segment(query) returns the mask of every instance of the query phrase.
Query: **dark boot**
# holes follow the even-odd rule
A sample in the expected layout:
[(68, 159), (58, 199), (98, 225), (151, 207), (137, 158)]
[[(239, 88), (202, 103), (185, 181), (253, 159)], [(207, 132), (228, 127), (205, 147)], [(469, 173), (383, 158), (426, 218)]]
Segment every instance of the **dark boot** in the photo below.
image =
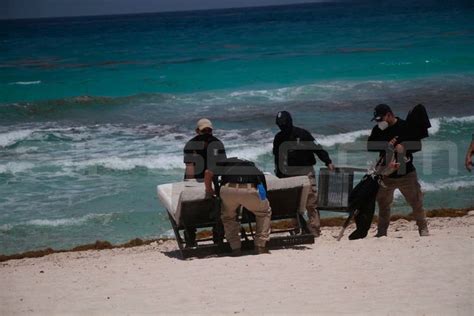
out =
[(378, 227), (378, 229), (376, 235), (374, 237), (380, 238), (381, 237), (387, 236), (387, 228), (382, 227)]
[(350, 234), (348, 238), (349, 240), (353, 240), (362, 239), (366, 237), (368, 233), (369, 232), (365, 230), (361, 230), (357, 229), (352, 233)]
[(265, 254), (270, 254), (270, 252), (266, 247), (262, 247), (256, 246), (255, 245), (254, 252), (256, 255)]
[(417, 222), (419, 234), (422, 237), (430, 236), (430, 235), (426, 221), (419, 221), (421, 222)]
[(230, 256), (234, 257), (238, 257), (242, 255), (241, 249), (239, 248), (237, 249), (232, 249)]

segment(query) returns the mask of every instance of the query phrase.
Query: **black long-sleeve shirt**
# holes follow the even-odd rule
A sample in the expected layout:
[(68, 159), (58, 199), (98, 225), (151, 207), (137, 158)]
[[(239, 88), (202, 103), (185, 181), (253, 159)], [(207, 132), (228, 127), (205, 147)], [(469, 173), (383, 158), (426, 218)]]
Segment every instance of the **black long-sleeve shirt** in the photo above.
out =
[[(384, 166), (387, 162), (387, 154), (389, 147), (389, 141), (396, 137), (405, 148), (406, 152), (404, 156), (395, 153), (395, 158), (400, 165), (400, 168), (396, 171), (389, 175), (389, 177), (394, 178), (400, 177), (416, 170), (413, 164), (413, 153), (421, 150), (421, 141), (402, 141), (405, 139), (410, 139), (408, 133), (410, 132), (406, 121), (397, 117), (397, 122), (391, 126), (382, 131), (377, 125), (373, 128), (367, 143), (367, 151), (378, 152), (381, 158), (382, 156), (382, 163)], [(405, 156), (407, 160), (407, 163), (404, 158)]]
[[(293, 127), (291, 131), (286, 133), (281, 131), (275, 135), (273, 146), (273, 152), (276, 172), (278, 177), (290, 176), (285, 171), (285, 167), (306, 167), (315, 165), (316, 161), (314, 154), (327, 165), (331, 164), (332, 162), (327, 151), (324, 150), (321, 145), (315, 143), (315, 138), (305, 129), (297, 127)], [(284, 165), (280, 166), (281, 161)], [(296, 174), (290, 174), (293, 176)]]

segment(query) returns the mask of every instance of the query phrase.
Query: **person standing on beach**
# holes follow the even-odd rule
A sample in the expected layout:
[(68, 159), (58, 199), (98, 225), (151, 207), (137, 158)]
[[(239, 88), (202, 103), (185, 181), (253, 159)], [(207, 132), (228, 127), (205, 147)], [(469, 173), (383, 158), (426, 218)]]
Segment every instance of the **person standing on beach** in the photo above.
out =
[[(376, 198), (379, 208), (379, 215), (377, 237), (387, 236), (387, 232), (390, 222), (390, 208), (393, 201), (394, 193), (395, 189), (399, 189), (405, 199), (411, 207), (417, 224), (420, 236), (429, 236), (429, 232), (426, 219), (425, 211), (423, 208), (423, 195), (421, 188), (413, 162), (413, 153), (421, 149), (421, 144), (419, 141), (415, 142), (400, 143), (401, 139), (406, 138), (410, 131), (405, 120), (395, 116), (393, 112), (389, 106), (385, 104), (380, 104), (375, 107), (372, 121), (378, 122), (373, 128), (367, 142), (367, 150), (371, 152), (379, 152), (380, 161), (384, 165), (392, 163), (392, 158), (395, 159), (398, 166), (396, 171), (383, 178), (384, 185), (380, 187)], [(389, 155), (389, 148), (394, 148), (393, 155)]]
[(467, 151), (465, 161), (465, 165), (466, 169), (470, 172), (472, 171), (473, 162), (472, 161), (472, 157), (474, 154), (474, 133), (473, 135), (473, 139), (470, 144)]
[(281, 111), (277, 113), (276, 124), (280, 130), (274, 137), (273, 146), (273, 151), (275, 167), (275, 175), (279, 178), (307, 175), (311, 184), (311, 190), (308, 196), (306, 206), (309, 221), (307, 224), (307, 230), (316, 237), (320, 236), (320, 216), (317, 208), (318, 192), (317, 194), (316, 174), (314, 168), (316, 161), (314, 154), (318, 156), (332, 172), (335, 168), (329, 156), (328, 152), (315, 142), (315, 138), (305, 129), (294, 126), (292, 118), (290, 113), (286, 111)]
[[(256, 230), (254, 243), (256, 254), (268, 253), (266, 246), (266, 242), (270, 239), (271, 223), (271, 208), (266, 195), (267, 188), (264, 174), (252, 162), (235, 158), (230, 158), (225, 161), (219, 162), (217, 168), (209, 168), (205, 173), (205, 182), (206, 194), (211, 195), (219, 194), (222, 202), (222, 210), (221, 217), (224, 228), (226, 238), (230, 245), (233, 257), (241, 255), (241, 238), (239, 235), (241, 225), (237, 218), (237, 213), (240, 206), (244, 207), (255, 215), (256, 221)], [(215, 180), (220, 176), (220, 181)], [(215, 188), (211, 187), (214, 182)]]
[(184, 178), (186, 180), (191, 179), (195, 179), (199, 182), (204, 181), (204, 174), (209, 165), (215, 165), (218, 161), (226, 159), (226, 152), (223, 143), (213, 135), (213, 126), (211, 121), (206, 118), (202, 118), (197, 122), (195, 131), (197, 135), (186, 143), (183, 151), (184, 153), (184, 162), (186, 166)]
[[(211, 121), (206, 118), (202, 118), (197, 122), (195, 131), (197, 135), (186, 143), (183, 151), (184, 153), (185, 173), (184, 177), (185, 181), (194, 179), (199, 182), (203, 182), (204, 180), (205, 171), (211, 166), (216, 165), (218, 162), (226, 159), (225, 147), (221, 141), (213, 135), (213, 126)], [(192, 227), (188, 227), (185, 231), (185, 235), (186, 247), (194, 247), (196, 244), (196, 229)], [(221, 237), (219, 233), (220, 229), (216, 226), (213, 230), (213, 238), (216, 243), (220, 242)]]

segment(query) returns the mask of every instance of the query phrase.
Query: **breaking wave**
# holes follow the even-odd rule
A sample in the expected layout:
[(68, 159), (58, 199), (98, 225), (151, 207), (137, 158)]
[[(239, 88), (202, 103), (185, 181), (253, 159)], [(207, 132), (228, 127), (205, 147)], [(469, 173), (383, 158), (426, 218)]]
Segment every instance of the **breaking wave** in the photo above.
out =
[(62, 166), (79, 168), (96, 167), (103, 167), (107, 169), (114, 170), (124, 171), (142, 167), (142, 168), (153, 169), (163, 169), (167, 170), (183, 168), (183, 159), (181, 155), (163, 155), (132, 158), (125, 158), (115, 157), (94, 159), (78, 162), (66, 162)]
[(319, 136), (317, 139), (318, 143), (324, 146), (329, 147), (340, 144), (352, 143), (356, 141), (356, 140), (366, 136), (369, 136), (371, 131), (369, 130), (361, 130), (357, 131), (325, 136)]
[[(456, 191), (470, 188), (474, 187), (474, 180), (465, 180), (461, 178), (462, 179), (458, 178), (454, 179), (445, 179), (437, 181), (433, 183), (426, 182), (421, 180), (419, 180), (423, 192), (428, 192), (451, 191)], [(395, 194), (395, 198), (401, 198), (402, 194), (396, 189)]]
[[(140, 168), (159, 170), (183, 169), (182, 149), (186, 140), (192, 135), (182, 127), (171, 125), (151, 125), (129, 126), (107, 124), (64, 128), (50, 128), (24, 128), (17, 131), (10, 131), (0, 134), (0, 148), (7, 150), (14, 150), (18, 154), (29, 154), (25, 149), (30, 147), (20, 146), (25, 141), (35, 140), (40, 142), (41, 146), (57, 147), (56, 142), (64, 143), (69, 149), (61, 153), (57, 153), (57, 158), (49, 162), (47, 152), (42, 156), (35, 156), (35, 150), (30, 155), (31, 160), (13, 161), (0, 165), (0, 173), (17, 173), (26, 171), (35, 167), (34, 162), (39, 159), (42, 166), (47, 165), (69, 170), (90, 168), (95, 166), (111, 170), (125, 171)], [(275, 132), (269, 129), (255, 130), (221, 129), (217, 135), (226, 145), (228, 156), (237, 156), (251, 160), (258, 160), (265, 155), (271, 155), (273, 134)], [(369, 129), (360, 130), (330, 135), (315, 135), (318, 142), (325, 148), (362, 141), (371, 133)], [(461, 126), (474, 122), (474, 115), (463, 117), (446, 117), (436, 118), (431, 120), (433, 126), (430, 130), (430, 135), (435, 135), (445, 130), (455, 130)]]
[(32, 170), (30, 169), (34, 168), (34, 164), (26, 162), (8, 162), (8, 163), (0, 165), (0, 174), (14, 174), (27, 171), (28, 170)]
[[(90, 111), (89, 115), (93, 115), (94, 110), (107, 110), (111, 107), (120, 106), (120, 111), (136, 111), (143, 115), (143, 107), (152, 112), (157, 110), (174, 113), (178, 108), (193, 112), (196, 107), (204, 111), (208, 110), (216, 117), (225, 116), (228, 111), (236, 115), (246, 115), (248, 108), (263, 110), (276, 107), (287, 106), (305, 106), (312, 110), (316, 105), (325, 111), (332, 111), (348, 108), (356, 108), (365, 109), (368, 104), (375, 104), (380, 101), (389, 99), (391, 103), (400, 104), (403, 111), (420, 102), (428, 105), (432, 108), (441, 111), (447, 107), (452, 107), (454, 115), (461, 115), (472, 106), (473, 95), (472, 76), (444, 76), (440, 78), (435, 78), (399, 81), (395, 80), (339, 81), (328, 81), (296, 86), (242, 90), (221, 90), (190, 93), (147, 93), (125, 96), (90, 96), (86, 95), (30, 102), (20, 102), (4, 104), (0, 104), (0, 115), (9, 121), (16, 120), (30, 120), (55, 115), (55, 118), (64, 118), (77, 119), (72, 110)], [(101, 115), (110, 118), (120, 114), (115, 109)], [(142, 115), (137, 115), (135, 119), (139, 120)], [(242, 111), (234, 111), (230, 109), (242, 109)], [(24, 82), (32, 84), (38, 81)]]
[(9, 83), (11, 85), (36, 85), (41, 83), (41, 81), (39, 80), (35, 81), (21, 81)]
[(421, 181), (420, 181), (423, 191), (428, 192), (434, 192), (438, 191), (447, 190), (454, 191), (466, 188), (474, 187), (474, 180), (468, 181), (470, 180), (462, 180), (456, 179), (458, 180), (441, 180), (434, 183), (429, 183)]
[(13, 145), (22, 140), (26, 139), (32, 135), (34, 131), (35, 130), (20, 130), (16, 131), (13, 131), (4, 133), (0, 133), (0, 148), (9, 146)]
[(22, 226), (52, 227), (71, 226), (78, 226), (90, 221), (100, 222), (101, 224), (105, 225), (121, 214), (115, 213), (105, 213), (101, 214), (88, 214), (82, 217), (70, 218), (48, 219), (36, 219), (10, 224), (5, 224), (0, 227), (0, 232), (7, 232), (12, 230), (17, 227)]

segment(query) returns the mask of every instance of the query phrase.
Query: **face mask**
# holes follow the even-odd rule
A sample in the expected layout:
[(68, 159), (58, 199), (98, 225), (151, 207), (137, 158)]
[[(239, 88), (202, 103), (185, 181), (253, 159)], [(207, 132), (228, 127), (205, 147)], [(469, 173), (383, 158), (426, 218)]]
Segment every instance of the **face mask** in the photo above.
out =
[(378, 122), (378, 125), (379, 129), (383, 131), (384, 130), (389, 127), (389, 124), (385, 121), (380, 121), (382, 122)]

